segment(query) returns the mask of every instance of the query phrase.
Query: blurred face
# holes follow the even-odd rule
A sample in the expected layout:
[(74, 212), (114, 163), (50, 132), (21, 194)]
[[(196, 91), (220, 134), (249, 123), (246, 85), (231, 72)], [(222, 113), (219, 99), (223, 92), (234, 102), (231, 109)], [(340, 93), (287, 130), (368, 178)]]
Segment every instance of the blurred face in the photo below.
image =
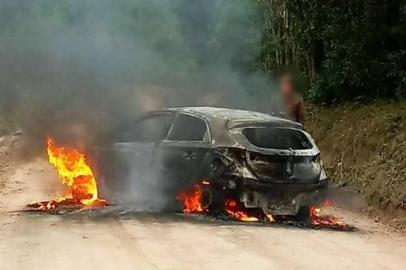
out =
[(293, 92), (294, 91), (292, 81), (288, 79), (283, 79), (280, 83), (280, 90), (283, 96), (290, 96)]

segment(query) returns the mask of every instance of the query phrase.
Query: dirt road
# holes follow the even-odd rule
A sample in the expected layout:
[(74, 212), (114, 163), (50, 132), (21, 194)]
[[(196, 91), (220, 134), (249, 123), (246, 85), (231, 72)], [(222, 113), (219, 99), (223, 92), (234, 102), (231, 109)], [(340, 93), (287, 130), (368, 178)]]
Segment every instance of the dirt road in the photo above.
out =
[[(353, 269), (406, 269), (406, 236), (387, 232), (385, 227), (370, 220), (350, 213), (340, 212), (348, 222), (359, 228), (357, 232), (342, 232), (323, 230), (303, 229), (286, 226), (245, 225), (221, 222), (212, 222), (198, 217), (178, 215), (136, 214), (120, 216), (54, 215), (19, 212), (28, 202), (50, 198), (56, 191), (50, 181), (58, 181), (56, 175), (44, 160), (39, 159), (26, 163), (14, 163), (1, 167), (0, 183), (0, 270), (19, 269), (50, 269), (54, 270), (69, 269), (189, 269)], [(3, 165), (9, 161), (3, 157)]]

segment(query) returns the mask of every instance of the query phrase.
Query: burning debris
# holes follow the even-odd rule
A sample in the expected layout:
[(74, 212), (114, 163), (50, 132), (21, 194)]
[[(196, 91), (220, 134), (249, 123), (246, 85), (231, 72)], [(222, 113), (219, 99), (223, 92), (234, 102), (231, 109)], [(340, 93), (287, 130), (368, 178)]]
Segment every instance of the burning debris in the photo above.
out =
[[(224, 217), (224, 215), (234, 220), (244, 222), (260, 222), (269, 224), (273, 223), (293, 225), (304, 227), (317, 228), (315, 229), (323, 228), (346, 231), (354, 229), (352, 227), (346, 224), (334, 216), (326, 215), (321, 215), (321, 208), (313, 207), (308, 207), (308, 213), (303, 219), (299, 220), (294, 216), (277, 216), (275, 217), (270, 214), (265, 214), (263, 210), (259, 208), (247, 208), (238, 200), (234, 198), (227, 198), (224, 202), (223, 208), (221, 214), (219, 215), (212, 213), (206, 205), (204, 186), (210, 184), (205, 180), (199, 181), (190, 189), (179, 192), (177, 196), (178, 201), (182, 204), (184, 214), (203, 214), (214, 215), (217, 217)], [(327, 198), (321, 207), (332, 207), (332, 202)]]
[(85, 207), (103, 207), (107, 205), (107, 202), (99, 198), (98, 195), (97, 183), (91, 168), (87, 163), (85, 154), (73, 148), (57, 145), (52, 138), (48, 138), (47, 143), (47, 148), (48, 160), (56, 170), (63, 184), (67, 187), (68, 191), (66, 195), (47, 201), (37, 202), (29, 204), (28, 207), (32, 208), (39, 211), (64, 210), (72, 209), (73, 210)]
[[(341, 230), (350, 230), (351, 228), (350, 226), (346, 224), (342, 221), (335, 217), (330, 215), (321, 215), (321, 208), (313, 207), (309, 207), (309, 215), (311, 223), (314, 227), (318, 228), (322, 228), (322, 227)], [(333, 206), (333, 202), (329, 199), (326, 199), (321, 207), (325, 208)]]
[(183, 206), (183, 212), (186, 213), (201, 213), (207, 211), (203, 208), (202, 201), (203, 192), (202, 187), (200, 184), (195, 184), (193, 188), (190, 190), (178, 192), (177, 199)]
[(324, 216), (320, 215), (321, 209), (319, 208), (314, 207), (310, 207), (309, 212), (310, 210), (310, 216), (312, 225), (323, 227), (324, 226), (332, 227), (336, 227), (338, 228), (342, 226), (345, 226), (345, 224), (337, 219), (336, 217), (327, 215)]
[(266, 221), (270, 223), (274, 222), (272, 215), (265, 215), (262, 210), (258, 209), (247, 209), (236, 200), (234, 199), (228, 199), (225, 203), (225, 207), (224, 209), (227, 214), (237, 220), (245, 222), (251, 222)]
[[(178, 201), (182, 204), (183, 208), (183, 212), (187, 214), (194, 213), (210, 213), (209, 209), (208, 204), (204, 198), (205, 194), (203, 187), (210, 184), (206, 179), (195, 184), (192, 189), (179, 192), (177, 196)], [(235, 199), (229, 198), (225, 200), (223, 208), (223, 213), (227, 214), (227, 216), (236, 220), (246, 222), (250, 222), (267, 221), (271, 223), (274, 221), (273, 217), (270, 215), (265, 215), (261, 209), (247, 209), (239, 202)]]

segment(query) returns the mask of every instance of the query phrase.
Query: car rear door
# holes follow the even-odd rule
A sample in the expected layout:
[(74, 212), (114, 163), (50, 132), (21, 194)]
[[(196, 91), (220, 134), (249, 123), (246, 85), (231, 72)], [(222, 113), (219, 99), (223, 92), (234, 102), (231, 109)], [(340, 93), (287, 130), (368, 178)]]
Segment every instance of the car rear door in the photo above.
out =
[(208, 165), (206, 161), (211, 144), (211, 138), (208, 124), (205, 119), (184, 113), (178, 113), (170, 130), (167, 138), (160, 143), (159, 150), (159, 157), (167, 175), (168, 175), (168, 180), (174, 181), (183, 186), (191, 183), (206, 176)]

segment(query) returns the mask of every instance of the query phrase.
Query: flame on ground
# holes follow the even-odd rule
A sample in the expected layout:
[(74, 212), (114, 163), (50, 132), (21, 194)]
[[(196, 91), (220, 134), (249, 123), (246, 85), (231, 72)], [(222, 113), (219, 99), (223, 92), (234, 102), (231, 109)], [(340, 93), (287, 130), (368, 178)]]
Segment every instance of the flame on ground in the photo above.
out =
[(271, 214), (266, 215), (261, 211), (263, 210), (253, 209), (253, 211), (248, 211), (247, 209), (234, 199), (229, 199), (227, 200), (226, 200), (224, 209), (228, 215), (240, 221), (247, 222), (257, 222), (263, 220), (265, 220), (271, 223), (275, 221), (273, 218)]
[[(209, 211), (204, 207), (203, 198), (203, 186), (210, 185), (210, 182), (206, 180), (201, 180), (194, 185), (192, 189), (184, 190), (178, 193), (177, 200), (182, 204), (183, 208), (183, 212), (188, 214), (193, 213), (206, 213)], [(275, 222), (271, 214), (265, 215), (262, 210), (258, 209), (247, 209), (240, 203), (234, 199), (227, 199), (224, 204), (224, 212), (231, 217), (237, 220), (245, 222), (253, 222), (262, 221)]]
[(68, 194), (49, 201), (29, 204), (29, 206), (37, 209), (38, 210), (46, 210), (55, 209), (60, 207), (75, 208), (86, 206), (105, 206), (106, 202), (98, 198), (98, 194), (97, 183), (91, 168), (87, 163), (85, 154), (77, 150), (78, 149), (58, 145), (50, 138), (47, 139), (47, 148), (48, 160), (55, 168), (62, 182), (68, 189)]
[(312, 225), (319, 226), (334, 228), (343, 228), (347, 226), (346, 224), (339, 220), (335, 217), (330, 215), (322, 216), (320, 215), (321, 209), (319, 208), (314, 207), (310, 207), (309, 212)]
[[(265, 214), (260, 208), (245, 208), (244, 205), (234, 198), (228, 198), (224, 203), (223, 211), (230, 217), (239, 221), (246, 222), (258, 222), (279, 223), (283, 224), (287, 221), (294, 220), (294, 217), (284, 216), (275, 217), (276, 219), (270, 214)], [(193, 213), (209, 213), (208, 209), (204, 207), (203, 199), (204, 193), (203, 186), (211, 184), (206, 180), (196, 182), (192, 189), (182, 191), (178, 193), (177, 198), (183, 206), (183, 212), (188, 214)], [(324, 228), (348, 231), (354, 229), (353, 228), (333, 216), (325, 215), (320, 214), (321, 209), (316, 207), (309, 207), (309, 214), (310, 220), (306, 219), (306, 224), (316, 228)], [(322, 207), (331, 207), (333, 202), (327, 198)], [(295, 224), (299, 224), (302, 226), (301, 220)]]
[(190, 190), (186, 190), (179, 192), (177, 196), (177, 200), (180, 201), (183, 206), (183, 212), (186, 213), (198, 213), (205, 212), (205, 211), (202, 205), (202, 198), (203, 192), (202, 188), (200, 184), (195, 184), (193, 188)]
[(71, 191), (70, 198), (75, 199), (86, 205), (91, 205), (98, 197), (98, 191), (95, 177), (89, 165), (87, 164), (85, 155), (77, 150), (72, 148), (57, 146), (51, 138), (48, 138), (47, 145), (48, 160), (56, 169), (61, 179), (63, 184), (67, 186)]

